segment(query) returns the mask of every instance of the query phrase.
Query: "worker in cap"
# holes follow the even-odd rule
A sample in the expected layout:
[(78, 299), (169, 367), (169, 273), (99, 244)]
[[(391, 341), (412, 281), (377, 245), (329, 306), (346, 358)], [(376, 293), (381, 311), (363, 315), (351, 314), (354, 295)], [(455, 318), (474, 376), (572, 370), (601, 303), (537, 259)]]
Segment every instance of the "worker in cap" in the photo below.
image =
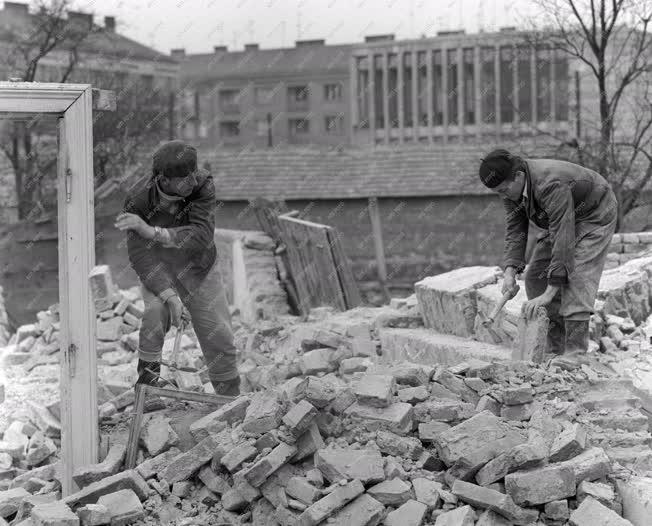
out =
[(525, 288), (528, 300), (523, 306), (523, 314), (532, 319), (539, 307), (545, 307), (550, 319), (548, 350), (554, 354), (581, 359), (588, 349), (590, 316), (594, 311), (594, 304), (605, 261), (616, 226), (617, 212), (617, 201), (611, 186), (600, 174), (571, 162), (549, 159), (524, 159), (501, 148), (490, 152), (480, 163), (479, 174), (482, 183), (503, 199), (506, 216), (506, 227), (503, 264), (504, 272), (503, 293), (512, 293), (516, 286), (516, 276), (526, 268), (525, 256), (530, 221), (544, 232), (538, 237), (525, 274)]
[(216, 394), (238, 395), (240, 379), (236, 366), (236, 354), (228, 305), (216, 264), (216, 249), (214, 241), (216, 197), (213, 179), (209, 173), (197, 167), (197, 152), (195, 148), (181, 141), (170, 141), (159, 147), (153, 154), (152, 173), (141, 181), (141, 185), (126, 199), (123, 212), (117, 217), (116, 228), (128, 232), (127, 246), (130, 264), (141, 280), (145, 310), (139, 335), (138, 383), (153, 385), (158, 383), (164, 338), (171, 325), (179, 327), (186, 312), (190, 317), (208, 368), (208, 375)]

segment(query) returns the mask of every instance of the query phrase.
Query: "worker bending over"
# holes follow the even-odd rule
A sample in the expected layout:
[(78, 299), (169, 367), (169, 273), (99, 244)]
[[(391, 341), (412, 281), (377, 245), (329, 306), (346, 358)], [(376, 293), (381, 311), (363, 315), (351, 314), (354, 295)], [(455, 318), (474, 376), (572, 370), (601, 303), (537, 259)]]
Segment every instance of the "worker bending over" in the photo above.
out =
[(138, 383), (156, 385), (160, 373), (162, 350), (165, 336), (172, 324), (179, 328), (184, 304), (189, 314), (208, 368), (208, 375), (216, 393), (236, 396), (239, 392), (239, 376), (236, 366), (236, 354), (228, 306), (216, 263), (216, 249), (214, 241), (216, 195), (212, 176), (205, 171), (197, 168), (197, 150), (181, 141), (171, 141), (163, 145), (154, 153), (152, 174), (141, 182), (142, 186), (126, 199), (123, 213), (118, 216), (115, 226), (121, 230), (128, 230), (128, 253), (130, 262), (141, 281), (145, 306), (139, 337)]
[(503, 294), (514, 291), (516, 284), (516, 275), (524, 270), (529, 220), (545, 231), (539, 235), (525, 274), (525, 287), (528, 300), (523, 306), (524, 314), (531, 319), (539, 306), (545, 307), (551, 322), (548, 337), (548, 350), (553, 353), (580, 356), (588, 350), (589, 322), (608, 250), (616, 227), (617, 200), (608, 182), (598, 173), (570, 162), (548, 159), (524, 159), (503, 149), (498, 149), (488, 154), (481, 162), (479, 176), (484, 185), (503, 198), (506, 215)]

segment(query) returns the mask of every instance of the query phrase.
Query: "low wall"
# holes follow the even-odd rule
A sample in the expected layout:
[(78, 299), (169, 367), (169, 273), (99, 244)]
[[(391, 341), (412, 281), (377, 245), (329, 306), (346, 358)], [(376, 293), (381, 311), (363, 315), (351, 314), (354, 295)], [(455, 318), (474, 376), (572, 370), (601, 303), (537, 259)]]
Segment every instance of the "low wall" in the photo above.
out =
[(643, 253), (652, 250), (652, 232), (635, 232), (631, 233), (620, 233), (614, 234), (612, 244), (611, 244), (605, 267), (608, 269), (614, 268), (640, 256)]

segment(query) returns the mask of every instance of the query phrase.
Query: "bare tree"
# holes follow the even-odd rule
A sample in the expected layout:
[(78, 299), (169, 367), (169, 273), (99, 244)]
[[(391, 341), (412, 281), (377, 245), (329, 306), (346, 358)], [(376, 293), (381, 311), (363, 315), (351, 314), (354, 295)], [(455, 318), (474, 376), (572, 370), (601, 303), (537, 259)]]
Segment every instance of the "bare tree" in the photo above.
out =
[[(92, 34), (100, 32), (102, 28), (90, 23), (85, 25), (66, 16), (70, 6), (70, 0), (36, 0), (33, 13), (25, 24), (18, 23), (8, 29), (7, 40), (12, 43), (5, 59), (4, 69), (10, 72), (9, 76), (28, 82), (37, 81), (42, 68), (42, 59), (56, 52), (66, 56), (57, 69), (58, 77), (47, 79), (60, 82), (67, 82), (78, 65), (82, 46)], [(35, 147), (34, 138), (40, 123), (36, 119), (28, 122), (16, 121), (10, 123), (0, 145), (11, 164), (15, 174), (19, 218), (24, 218), (35, 212), (38, 213), (38, 208), (34, 209), (34, 195), (38, 193), (41, 181), (45, 173), (53, 168), (54, 164), (51, 154), (47, 159), (39, 159), (39, 149)]]
[(590, 115), (582, 114), (583, 126), (590, 125), (594, 129), (571, 141), (565, 140), (566, 145), (571, 146), (577, 160), (603, 174), (611, 182), (619, 202), (618, 229), (622, 227), (624, 217), (635, 208), (644, 204), (641, 197), (652, 177), (652, 97), (649, 74), (652, 66), (652, 36), (649, 31), (652, 18), (652, 0), (532, 0), (537, 12), (530, 19), (536, 20), (531, 43), (537, 46), (549, 46), (565, 53), (580, 64), (594, 83), (597, 107)]

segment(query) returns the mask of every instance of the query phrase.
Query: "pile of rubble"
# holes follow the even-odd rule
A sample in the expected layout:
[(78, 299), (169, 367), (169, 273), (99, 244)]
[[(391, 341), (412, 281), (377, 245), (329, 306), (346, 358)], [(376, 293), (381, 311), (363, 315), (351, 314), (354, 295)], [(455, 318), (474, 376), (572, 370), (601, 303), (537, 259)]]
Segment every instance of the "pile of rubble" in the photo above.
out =
[[(486, 287), (496, 287), (500, 274), (485, 268), (478, 272), (465, 270), (466, 280), (442, 276), (410, 298), (393, 300), (389, 306), (336, 313), (326, 308), (314, 309), (306, 323), (288, 315), (249, 329), (236, 322), (243, 396), (198, 418), (184, 430), (165, 407), (148, 414), (141, 436), (136, 469), (124, 471), (126, 428), (132, 406), (137, 333), (123, 314), (143, 311), (136, 290), (114, 294), (104, 273), (95, 298), (112, 298), (98, 306), (99, 323), (119, 319), (119, 328), (101, 351), (100, 413), (105, 431), (100, 464), (79, 469), (73, 476), (80, 491), (60, 499), (56, 406), (31, 405), (27, 418), (17, 413), (5, 428), (0, 450), (9, 455), (0, 469), (0, 516), (22, 526), (41, 524), (139, 524), (374, 525), (499, 526), (503, 524), (544, 525), (647, 525), (652, 504), (652, 453), (644, 385), (632, 390), (631, 382), (652, 365), (645, 324), (649, 312), (649, 292), (630, 287), (631, 272), (624, 272), (622, 291), (606, 292), (592, 326), (594, 365), (565, 367), (509, 361), (510, 349), (477, 338), (477, 313), (492, 306)], [(56, 342), (56, 320), (39, 333), (20, 330), (4, 357), (27, 353)], [(187, 364), (201, 366), (201, 356), (191, 332), (183, 337)], [(184, 374), (180, 383), (186, 388), (211, 392), (200, 372)], [(29, 352), (18, 349), (27, 337), (33, 338)], [(634, 297), (648, 302), (629, 305)], [(172, 349), (168, 339), (164, 354)]]

